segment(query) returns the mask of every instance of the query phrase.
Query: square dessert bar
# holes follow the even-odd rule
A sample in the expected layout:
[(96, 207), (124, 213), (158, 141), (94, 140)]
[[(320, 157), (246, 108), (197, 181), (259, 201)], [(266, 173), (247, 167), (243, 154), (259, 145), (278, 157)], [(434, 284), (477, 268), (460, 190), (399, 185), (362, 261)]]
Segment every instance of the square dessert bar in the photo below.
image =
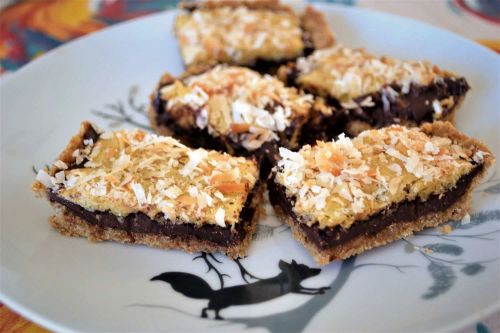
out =
[(481, 143), (467, 137), (456, 130), (450, 123), (438, 121), (411, 128), (395, 125), (381, 129), (365, 131), (352, 140), (341, 135), (337, 141), (321, 142), (314, 146), (305, 145), (298, 153), (280, 147), (280, 158), (268, 183), (270, 200), (276, 211), (290, 226), (294, 235), (307, 249), (319, 264), (326, 264), (333, 260), (346, 258), (372, 248), (377, 247), (410, 235), (427, 227), (434, 227), (447, 221), (461, 219), (469, 209), (471, 192), (495, 160), (489, 150)]
[(244, 256), (256, 227), (259, 215), (259, 205), (262, 199), (262, 188), (258, 179), (258, 171), (255, 161), (203, 149), (190, 149), (172, 138), (153, 135), (139, 130), (129, 131), (101, 132), (88, 122), (83, 122), (80, 129), (50, 169), (40, 170), (32, 187), (35, 192), (48, 199), (57, 212), (49, 221), (51, 225), (64, 235), (85, 237), (92, 241), (110, 240), (125, 243), (145, 244), (152, 247), (181, 249), (190, 252), (211, 252), (220, 251), (233, 258)]
[(199, 74), (188, 72), (177, 79), (166, 73), (161, 79), (157, 89), (153, 94), (149, 113), (152, 126), (160, 134), (174, 136), (189, 146), (220, 150), (239, 155), (249, 155), (254, 153), (266, 143), (275, 142), (282, 146), (292, 149), (297, 148), (302, 126), (307, 122), (313, 103), (313, 97), (298, 91), (296, 88), (285, 87), (281, 81), (271, 76), (261, 74), (248, 68), (233, 66), (219, 65)]
[(309, 144), (318, 139), (329, 140), (344, 131), (350, 136), (354, 136), (367, 129), (383, 127), (392, 124), (399, 124), (407, 126), (417, 126), (424, 122), (431, 122), (435, 120), (453, 121), (454, 112), (462, 102), (469, 87), (465, 79), (447, 71), (442, 70), (426, 61), (403, 61), (383, 56), (374, 56), (361, 49), (352, 49), (339, 46), (317, 51), (307, 57), (300, 58), (295, 62), (281, 67), (278, 72), (278, 76), (289, 85), (296, 86), (323, 98), (317, 109), (322, 111), (317, 113), (309, 125), (308, 133), (319, 133), (319, 136), (310, 136)]
[(308, 54), (313, 50), (333, 46), (334, 38), (323, 14), (308, 6), (300, 16), (289, 7), (276, 0), (226, 0), (218, 1), (210, 0), (206, 1), (182, 2), (179, 7), (184, 10), (176, 17), (175, 30), (180, 46), (181, 55), (187, 67), (206, 65), (212, 66), (219, 63), (250, 66), (265, 72), (271, 68), (284, 62)]

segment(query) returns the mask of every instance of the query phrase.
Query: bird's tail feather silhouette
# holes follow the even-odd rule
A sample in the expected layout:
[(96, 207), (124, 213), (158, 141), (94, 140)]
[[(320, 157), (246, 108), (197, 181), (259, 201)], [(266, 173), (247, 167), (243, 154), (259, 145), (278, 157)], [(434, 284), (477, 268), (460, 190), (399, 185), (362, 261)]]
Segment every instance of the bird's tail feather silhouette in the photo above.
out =
[(179, 272), (166, 272), (168, 273), (163, 273), (151, 278), (151, 281), (155, 281), (158, 280), (166, 282), (170, 284), (174, 290), (188, 297), (198, 299), (209, 299), (213, 295), (214, 291), (206, 281), (199, 277), (195, 275), (187, 273)]

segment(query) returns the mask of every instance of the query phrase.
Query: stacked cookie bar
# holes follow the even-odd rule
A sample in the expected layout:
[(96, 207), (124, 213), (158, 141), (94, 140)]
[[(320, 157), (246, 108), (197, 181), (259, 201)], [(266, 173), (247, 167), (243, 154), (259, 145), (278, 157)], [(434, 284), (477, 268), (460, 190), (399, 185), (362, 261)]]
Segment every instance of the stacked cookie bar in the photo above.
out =
[(244, 257), (258, 221), (265, 187), (277, 215), (290, 226), (294, 237), (306, 247), (319, 264), (326, 264), (402, 238), (425, 228), (463, 217), (469, 209), (471, 192), (494, 162), (494, 157), (484, 144), (461, 133), (453, 125), (454, 115), (469, 89), (466, 79), (425, 61), (404, 61), (337, 45), (324, 16), (310, 6), (299, 13), (275, 0), (209, 0), (181, 3), (174, 27), (186, 71), (178, 76), (164, 73), (151, 96), (149, 118), (155, 134), (136, 131), (102, 132), (86, 121), (52, 166), (39, 172), (32, 190), (51, 201), (57, 212), (49, 222), (64, 235), (87, 237), (93, 241), (109, 240), (190, 251), (222, 252), (233, 258)]

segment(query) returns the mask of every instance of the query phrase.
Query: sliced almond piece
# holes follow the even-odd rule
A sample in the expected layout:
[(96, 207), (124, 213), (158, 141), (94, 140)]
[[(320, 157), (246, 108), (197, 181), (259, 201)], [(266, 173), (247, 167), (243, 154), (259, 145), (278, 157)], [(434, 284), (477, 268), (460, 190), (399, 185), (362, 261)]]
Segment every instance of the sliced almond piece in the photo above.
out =
[(247, 184), (246, 183), (226, 182), (220, 184), (216, 186), (220, 192), (224, 194), (245, 193), (247, 188)]
[(210, 126), (217, 132), (221, 134), (228, 134), (230, 129), (231, 119), (230, 111), (230, 107), (229, 103), (227, 99), (224, 95), (214, 95), (209, 99), (208, 106), (208, 122)]
[(241, 133), (246, 133), (250, 131), (250, 125), (247, 123), (234, 123), (230, 125), (231, 129), (231, 132), (236, 134)]
[(177, 198), (177, 200), (180, 204), (189, 205), (193, 205), (197, 203), (197, 199), (194, 197), (189, 196), (191, 195), (184, 194)]
[(227, 172), (223, 173), (217, 174), (211, 177), (211, 184), (216, 184), (232, 182), (236, 179), (236, 174), (233, 172)]

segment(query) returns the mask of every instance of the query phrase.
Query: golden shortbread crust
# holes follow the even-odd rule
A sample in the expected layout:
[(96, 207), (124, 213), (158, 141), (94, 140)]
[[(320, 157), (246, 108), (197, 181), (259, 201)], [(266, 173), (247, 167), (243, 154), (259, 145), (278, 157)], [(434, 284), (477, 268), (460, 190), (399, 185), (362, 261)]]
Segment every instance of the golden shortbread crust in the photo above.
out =
[(199, 252), (221, 252), (234, 259), (246, 256), (254, 233), (261, 214), (261, 210), (258, 206), (262, 199), (262, 190), (264, 186), (261, 185), (253, 200), (252, 205), (255, 209), (255, 213), (253, 219), (245, 228), (245, 236), (241, 243), (227, 247), (223, 246), (219, 246), (193, 237), (187, 238), (182, 237), (172, 238), (162, 235), (139, 233), (129, 233), (123, 230), (120, 230), (92, 225), (69, 211), (63, 206), (57, 203), (51, 203), (59, 214), (49, 217), (49, 222), (57, 231), (66, 236), (87, 238), (90, 242), (113, 241), (121, 243), (146, 245), (152, 247), (166, 249), (179, 249), (190, 253)]
[[(61, 233), (68, 236), (74, 236), (85, 237), (92, 241), (101, 241), (110, 240), (125, 243), (129, 243), (144, 244), (152, 247), (167, 248), (178, 248), (190, 252), (196, 252), (200, 251), (209, 252), (222, 252), (233, 258), (241, 257), (245, 255), (257, 225), (261, 212), (260, 205), (265, 187), (263, 184), (257, 185), (254, 196), (250, 205), (255, 209), (255, 214), (251, 222), (245, 226), (245, 238), (238, 244), (227, 247), (223, 246), (218, 246), (208, 242), (189, 237), (179, 238), (171, 238), (167, 236), (149, 234), (129, 233), (126, 231), (92, 225), (74, 214), (62, 205), (54, 202), (50, 202), (55, 209), (57, 214), (49, 218), (49, 223)], [(83, 141), (86, 133), (92, 128), (98, 133), (101, 133), (95, 126), (88, 122), (82, 122), (78, 134), (72, 137), (70, 141), (57, 159), (71, 166), (75, 160), (73, 153), (76, 150), (84, 147)], [(32, 189), (37, 196), (50, 200), (48, 196), (47, 187), (39, 181), (35, 180), (32, 185)], [(59, 170), (56, 166), (51, 166), (47, 173), (52, 176)]]

